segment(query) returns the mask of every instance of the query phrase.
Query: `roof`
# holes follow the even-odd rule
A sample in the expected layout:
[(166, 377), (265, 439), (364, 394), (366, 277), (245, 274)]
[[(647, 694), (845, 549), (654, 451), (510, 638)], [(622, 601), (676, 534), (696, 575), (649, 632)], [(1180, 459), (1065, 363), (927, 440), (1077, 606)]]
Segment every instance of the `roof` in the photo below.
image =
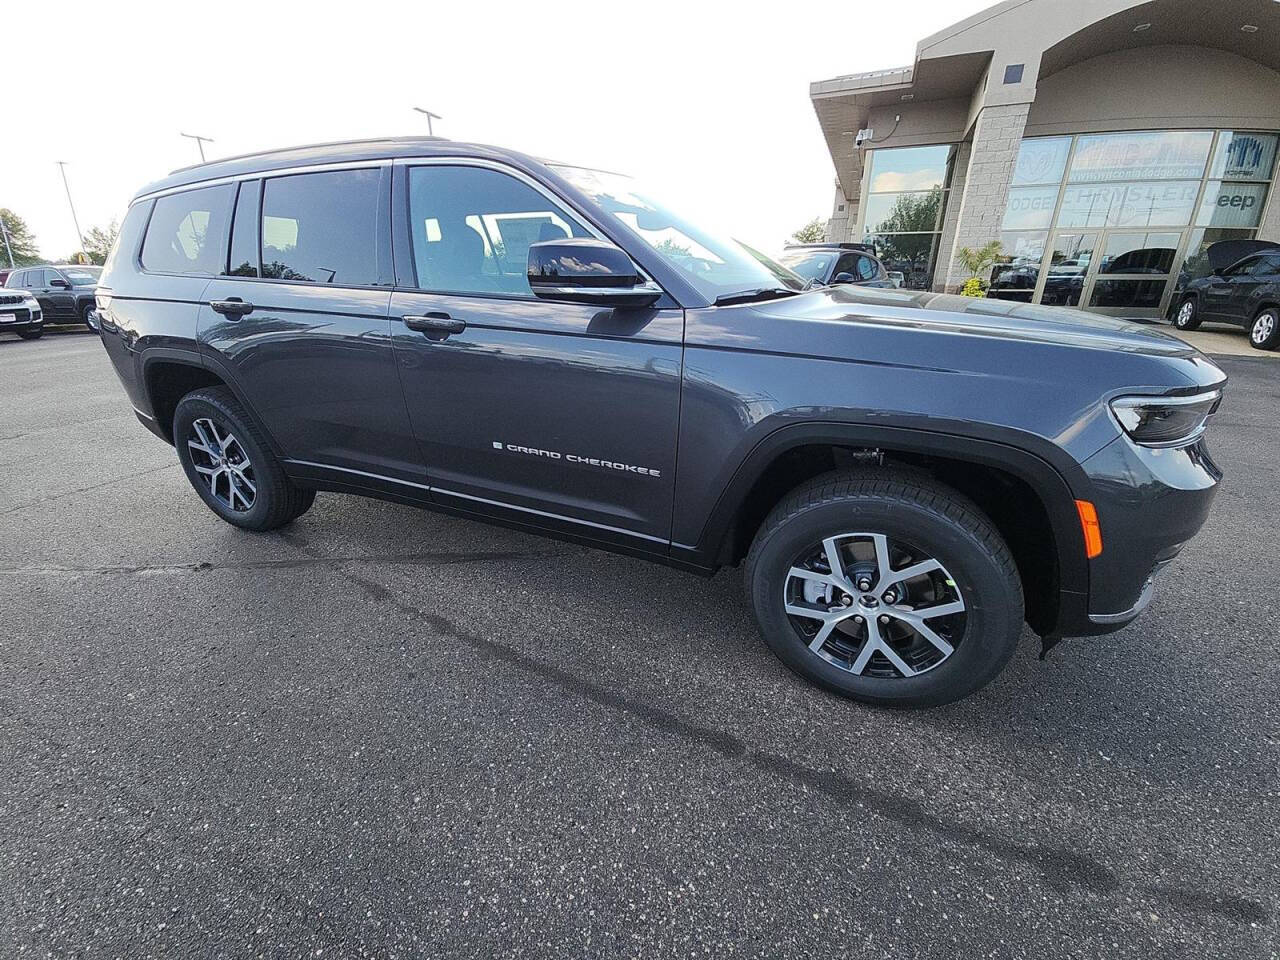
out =
[(538, 165), (542, 162), (518, 152), (492, 146), (425, 136), (413, 136), (344, 141), (289, 147), (225, 158), (179, 169), (139, 190), (134, 199), (172, 188), (216, 180), (298, 167), (394, 158), (442, 155), (453, 156), (460, 155), (510, 161), (521, 167)]

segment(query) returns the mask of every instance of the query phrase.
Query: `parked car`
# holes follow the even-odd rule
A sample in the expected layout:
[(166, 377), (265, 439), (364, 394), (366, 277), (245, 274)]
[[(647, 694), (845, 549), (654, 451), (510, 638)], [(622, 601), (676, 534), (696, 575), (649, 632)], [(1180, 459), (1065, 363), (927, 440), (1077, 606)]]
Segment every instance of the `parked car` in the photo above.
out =
[[(747, 593), (766, 643), (794, 671), (837, 692), (874, 703), (915, 707), (963, 698), (996, 676), (1013, 653), (1024, 619), (1045, 639), (1114, 632), (1150, 603), (1154, 579), (1204, 523), (1221, 476), (1203, 440), (1226, 379), (1209, 359), (1161, 330), (1066, 310), (844, 284), (810, 290), (770, 270), (748, 250), (666, 207), (631, 178), (537, 160), (513, 151), (431, 139), (392, 139), (276, 151), (187, 168), (143, 189), (132, 202), (98, 291), (102, 343), (142, 424), (175, 448), (194, 493), (223, 521), (251, 532), (281, 528), (308, 510), (318, 489), (364, 494), (542, 533), (706, 574), (744, 563)], [(619, 643), (642, 643), (619, 619)]]
[(894, 270), (888, 270), (887, 275), (894, 288), (903, 288), (906, 284), (906, 277), (902, 271)]
[(12, 271), (12, 268), (0, 268), (0, 286), (4, 285), (9, 275)]
[(1251, 346), (1263, 350), (1273, 350), (1280, 346), (1280, 247), (1268, 247), (1237, 260), (1225, 267), (1211, 246), (1209, 252), (1211, 275), (1187, 280), (1175, 295), (1172, 308), (1172, 324), (1179, 330), (1194, 331), (1205, 320), (1235, 324), (1247, 329)]
[(43, 319), (41, 307), (34, 297), (27, 291), (6, 287), (0, 289), (0, 332), (11, 332), (23, 339), (31, 340), (39, 338), (43, 332)]
[(890, 287), (895, 286), (871, 245), (851, 243), (788, 244), (779, 260), (783, 265), (806, 279), (822, 285), (847, 283), (878, 287)]
[(94, 289), (98, 284), (102, 267), (90, 266), (47, 264), (17, 269), (5, 280), (5, 287), (28, 289), (39, 301), (46, 323), (66, 323), (83, 322), (93, 330)]

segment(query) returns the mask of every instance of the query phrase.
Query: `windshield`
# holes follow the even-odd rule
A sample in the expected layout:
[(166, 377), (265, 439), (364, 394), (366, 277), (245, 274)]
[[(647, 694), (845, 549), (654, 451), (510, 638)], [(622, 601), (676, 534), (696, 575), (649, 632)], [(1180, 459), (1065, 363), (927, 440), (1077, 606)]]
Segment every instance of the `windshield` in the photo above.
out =
[(807, 252), (794, 252), (784, 254), (781, 258), (782, 264), (801, 276), (809, 280), (824, 280), (835, 260), (837, 254), (831, 253)]
[(646, 243), (681, 272), (685, 279), (709, 300), (756, 290), (781, 287), (800, 290), (805, 283), (785, 269), (773, 270), (749, 248), (739, 242), (693, 225), (655, 200), (634, 179), (617, 174), (569, 166), (553, 165), (556, 172), (592, 199), (598, 206), (632, 230)]
[(95, 286), (99, 283), (100, 269), (78, 268), (76, 269), (64, 269), (62, 272), (73, 286)]

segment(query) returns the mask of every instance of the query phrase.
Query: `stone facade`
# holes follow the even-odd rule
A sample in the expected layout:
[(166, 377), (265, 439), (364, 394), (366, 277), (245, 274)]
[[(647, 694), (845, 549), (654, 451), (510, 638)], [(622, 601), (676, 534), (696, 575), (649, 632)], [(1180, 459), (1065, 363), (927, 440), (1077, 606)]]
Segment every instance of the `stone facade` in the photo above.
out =
[[(983, 107), (976, 121), (963, 181), (953, 184), (950, 201), (955, 210), (952, 240), (940, 247), (935, 276), (935, 288), (956, 292), (969, 276), (956, 257), (962, 247), (978, 248), (994, 240), (999, 240), (1011, 181), (1030, 106), (1028, 102)], [(961, 165), (957, 156), (957, 176)], [(947, 220), (953, 218), (949, 210)]]

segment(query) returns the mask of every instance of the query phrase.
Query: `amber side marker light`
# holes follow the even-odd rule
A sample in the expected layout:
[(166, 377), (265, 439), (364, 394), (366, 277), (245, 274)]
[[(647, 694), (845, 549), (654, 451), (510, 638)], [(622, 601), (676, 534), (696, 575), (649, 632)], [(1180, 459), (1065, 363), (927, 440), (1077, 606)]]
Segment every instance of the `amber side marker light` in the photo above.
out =
[(1086, 548), (1086, 556), (1091, 559), (1100, 555), (1103, 550), (1102, 536), (1095, 507), (1091, 502), (1082, 500), (1075, 501), (1080, 520)]

